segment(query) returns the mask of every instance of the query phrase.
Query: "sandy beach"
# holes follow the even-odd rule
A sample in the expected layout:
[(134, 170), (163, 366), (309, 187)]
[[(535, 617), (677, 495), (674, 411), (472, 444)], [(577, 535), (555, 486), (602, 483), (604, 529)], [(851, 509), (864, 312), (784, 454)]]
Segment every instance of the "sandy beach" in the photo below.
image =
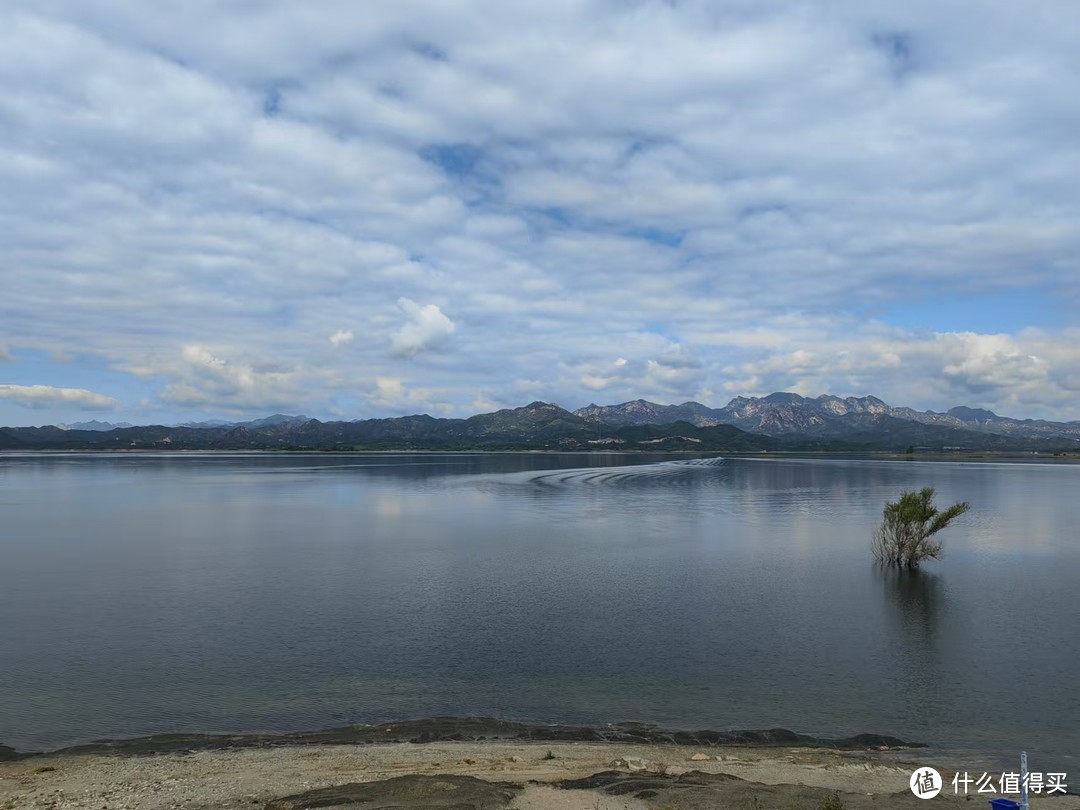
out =
[[(913, 764), (885, 757), (881, 751), (843, 751), (801, 747), (687, 746), (683, 745), (489, 740), (457, 742), (293, 745), (270, 748), (181, 751), (152, 754), (110, 753), (53, 753), (0, 763), (0, 807), (4, 810), (251, 810), (296, 810), (307, 807), (375, 808), (383, 807), (546, 810), (658, 810), (724, 807), (752, 810), (831, 807), (888, 809), (922, 806), (907, 787)], [(911, 761), (932, 764), (942, 771), (946, 787), (934, 802), (983, 808), (988, 795), (952, 796), (951, 772), (914, 749)], [(1071, 810), (1080, 807), (1075, 795), (1032, 798), (1032, 809)], [(333, 794), (325, 789), (352, 785)]]

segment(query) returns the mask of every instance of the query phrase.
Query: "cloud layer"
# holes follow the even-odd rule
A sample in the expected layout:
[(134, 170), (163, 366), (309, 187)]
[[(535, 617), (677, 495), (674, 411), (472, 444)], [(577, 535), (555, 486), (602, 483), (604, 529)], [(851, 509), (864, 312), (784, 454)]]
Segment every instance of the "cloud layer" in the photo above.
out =
[(63, 388), (41, 385), (26, 386), (20, 385), (0, 385), (0, 398), (24, 407), (39, 409), (60, 405), (73, 407), (78, 410), (109, 410), (118, 405), (117, 401), (109, 397), (83, 389)]
[(14, 0), (0, 15), (0, 274), (0, 347), (9, 389), (63, 382), (64, 369), (40, 358), (69, 354), (72, 367), (104, 367), (133, 379), (101, 388), (130, 420), (283, 410), (351, 418), (409, 411), (459, 413), (542, 398), (573, 406), (638, 397), (721, 404), (734, 395), (786, 391), (866, 394), (917, 407), (981, 406), (1016, 415), (1080, 419), (1080, 187), (1080, 105), (1069, 91), (1080, 79), (1080, 7), (1066, 0), (1013, 4), (911, 2), (894, 7), (856, 2), (723, 2), (395, 3), (361, 10), (353, 3), (187, 3), (165, 10), (117, 0)]

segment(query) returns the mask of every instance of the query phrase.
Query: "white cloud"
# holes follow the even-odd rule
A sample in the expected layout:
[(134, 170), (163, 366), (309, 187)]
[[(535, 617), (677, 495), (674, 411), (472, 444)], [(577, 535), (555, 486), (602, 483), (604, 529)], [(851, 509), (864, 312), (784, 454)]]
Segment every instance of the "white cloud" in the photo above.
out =
[(354, 334), (352, 330), (339, 329), (329, 336), (328, 340), (335, 348), (352, 342), (354, 338)]
[(77, 410), (109, 410), (115, 408), (119, 403), (113, 398), (81, 388), (65, 388), (42, 385), (0, 385), (0, 399), (5, 399), (24, 407), (39, 409), (58, 406), (65, 406)]
[(398, 415), (409, 413), (448, 414), (454, 409), (446, 403), (439, 400), (436, 392), (428, 388), (409, 385), (405, 379), (392, 377), (377, 377), (373, 388), (367, 395), (368, 403), (378, 412)]
[(628, 339), (623, 348), (634, 348), (642, 353), (632, 360), (621, 356), (607, 363), (586, 362), (568, 369), (575, 376), (579, 385), (591, 392), (603, 392), (606, 396), (625, 399), (644, 398), (667, 402), (673, 400), (681, 401), (703, 396), (707, 368), (697, 353), (683, 344), (664, 341), (653, 335), (640, 335)]
[(454, 322), (444, 314), (436, 304), (430, 304), (422, 306), (407, 298), (398, 298), (398, 306), (409, 320), (397, 330), (392, 339), (392, 350), (395, 355), (412, 356), (437, 346), (452, 334), (456, 328)]
[(241, 413), (254, 410), (294, 409), (309, 401), (305, 389), (307, 384), (316, 380), (325, 385), (328, 381), (324, 373), (272, 366), (256, 366), (249, 363), (224, 360), (199, 344), (182, 347), (178, 358), (172, 356), (159, 365), (134, 370), (145, 376), (160, 376), (169, 380), (160, 393), (160, 399), (169, 404)]
[[(154, 407), (171, 410), (332, 412), (362, 416), (396, 407), (471, 410), (476, 402), (511, 404), (536, 397), (583, 404), (591, 398), (701, 398), (788, 389), (878, 394), (899, 404), (980, 404), (1014, 413), (1076, 419), (1080, 293), (1080, 153), (1077, 106), (1065, 89), (1080, 82), (1080, 6), (1068, 0), (1044, 0), (1037, 13), (1015, 4), (913, 2), (900, 4), (772, 2), (491, 3), (409, 0), (368, 9), (340, 0), (315, 4), (194, 2), (163, 7), (98, 0), (12, 0), (0, 12), (0, 112), (0, 222), (4, 342), (18, 348), (21, 372), (78, 346), (70, 365), (141, 371)], [(1035, 297), (1026, 311), (997, 303), (1000, 318), (964, 319), (985, 295)], [(969, 304), (955, 313), (919, 318), (926, 304), (948, 300)], [(378, 380), (402, 380), (403, 392), (378, 391)]]
[(425, 389), (413, 389), (407, 388), (403, 379), (386, 377), (378, 377), (375, 381), (375, 387), (369, 398), (370, 402), (377, 408), (400, 410), (430, 400), (431, 392)]

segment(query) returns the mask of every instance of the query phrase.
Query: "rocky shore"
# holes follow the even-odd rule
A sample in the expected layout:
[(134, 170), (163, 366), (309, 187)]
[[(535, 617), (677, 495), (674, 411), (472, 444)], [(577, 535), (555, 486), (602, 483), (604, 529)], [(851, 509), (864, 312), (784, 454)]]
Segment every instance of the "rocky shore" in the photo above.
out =
[[(587, 726), (524, 724), (488, 718), (436, 717), (374, 725), (355, 725), (325, 730), (289, 733), (220, 735), (206, 734), (165, 734), (121, 740), (104, 740), (57, 750), (51, 753), (60, 755), (117, 753), (137, 755), (251, 748), (265, 748), (316, 745), (359, 745), (381, 743), (477, 742), (484, 741), (571, 742), (594, 742), (696, 746), (774, 746), (828, 748), (846, 750), (925, 747), (920, 743), (906, 742), (896, 738), (872, 734), (863, 734), (843, 739), (828, 739), (799, 734), (785, 729), (721, 731), (699, 731), (665, 730), (649, 724), (623, 723), (599, 727)], [(7, 747), (9, 759), (37, 755), (16, 752)], [(5, 747), (0, 745), (0, 760)]]
[[(163, 735), (124, 741), (105, 741), (42, 754), (8, 753), (8, 761), (0, 762), (0, 810), (300, 810), (304, 808), (448, 810), (700, 810), (717, 807), (751, 810), (810, 808), (814, 810), (889, 810), (921, 806), (907, 787), (913, 764), (895, 760), (897, 747), (905, 758), (925, 756), (926, 751), (885, 736), (865, 735), (842, 740), (822, 740), (782, 730), (735, 732), (673, 732), (636, 724), (593, 728), (524, 725), (484, 719), (434, 719), (295, 734), (231, 735)], [(1033, 810), (1075, 810), (1073, 797), (1033, 800)], [(964, 799), (943, 794), (935, 801), (958, 806)], [(929, 760), (949, 780), (952, 772)]]

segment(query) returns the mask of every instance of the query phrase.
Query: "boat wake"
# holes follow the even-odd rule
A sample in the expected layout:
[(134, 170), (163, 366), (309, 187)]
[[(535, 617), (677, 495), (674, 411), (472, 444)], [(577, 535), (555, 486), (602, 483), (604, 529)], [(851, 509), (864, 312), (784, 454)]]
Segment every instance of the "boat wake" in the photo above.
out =
[(707, 458), (664, 461), (655, 463), (597, 468), (598, 467), (519, 472), (503, 474), (492, 481), (500, 484), (534, 486), (551, 488), (589, 486), (619, 486), (628, 485), (639, 486), (643, 484), (676, 485), (692, 477), (722, 468), (726, 463), (724, 458)]

